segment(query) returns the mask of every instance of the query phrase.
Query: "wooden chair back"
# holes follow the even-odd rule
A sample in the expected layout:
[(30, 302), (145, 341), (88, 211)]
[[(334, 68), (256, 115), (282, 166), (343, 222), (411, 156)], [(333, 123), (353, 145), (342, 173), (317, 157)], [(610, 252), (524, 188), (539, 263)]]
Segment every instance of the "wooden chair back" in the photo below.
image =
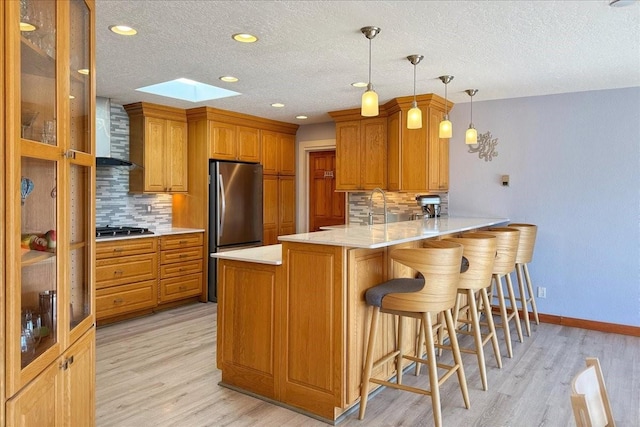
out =
[(493, 269), (496, 257), (497, 239), (494, 235), (480, 232), (466, 234), (462, 237), (449, 237), (443, 240), (462, 244), (463, 248), (463, 256), (469, 261), (469, 267), (467, 271), (461, 273), (458, 285), (458, 289), (467, 289), (478, 290), (490, 286)]
[(587, 368), (581, 371), (574, 377), (572, 382), (571, 401), (577, 427), (615, 427), (610, 404), (601, 369), (598, 358), (587, 358), (586, 361)]
[(409, 293), (394, 293), (386, 295), (383, 301), (383, 309), (418, 313), (443, 311), (453, 307), (455, 303), (457, 294), (457, 287), (460, 276), (460, 270), (463, 250), (462, 245), (452, 242), (434, 240), (425, 242), (424, 248), (407, 248), (393, 250), (390, 255), (393, 260), (409, 267), (421, 273), (425, 279), (425, 285), (420, 291)]
[(512, 223), (507, 225), (508, 227), (520, 230), (520, 238), (515, 262), (518, 264), (526, 264), (531, 262), (532, 260), (534, 249), (537, 232), (537, 226), (532, 224), (516, 223)]
[(494, 263), (493, 274), (504, 275), (508, 274), (515, 270), (515, 262), (518, 246), (520, 232), (518, 229), (505, 227), (495, 227), (482, 232), (487, 233), (495, 236), (497, 240), (497, 255)]

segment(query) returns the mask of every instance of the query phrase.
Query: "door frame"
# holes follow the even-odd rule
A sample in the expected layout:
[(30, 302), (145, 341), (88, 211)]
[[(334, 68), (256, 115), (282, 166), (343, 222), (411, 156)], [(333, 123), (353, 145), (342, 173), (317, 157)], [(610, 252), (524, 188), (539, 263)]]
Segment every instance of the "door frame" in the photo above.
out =
[[(309, 153), (316, 151), (336, 150), (336, 139), (324, 139), (326, 140), (304, 141), (298, 143), (296, 155), (297, 170), (296, 179), (297, 205), (296, 233), (308, 232), (309, 198)], [(349, 221), (346, 216), (345, 221)], [(346, 196), (345, 200), (349, 199)]]

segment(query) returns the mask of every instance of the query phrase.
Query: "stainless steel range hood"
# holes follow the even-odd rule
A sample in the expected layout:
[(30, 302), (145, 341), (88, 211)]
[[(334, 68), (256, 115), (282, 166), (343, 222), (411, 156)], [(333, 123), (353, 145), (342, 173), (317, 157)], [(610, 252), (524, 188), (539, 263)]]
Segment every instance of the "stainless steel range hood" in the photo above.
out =
[(122, 166), (131, 167), (135, 165), (129, 161), (113, 157), (112, 158), (111, 151), (110, 120), (110, 98), (98, 97), (96, 99), (96, 166)]

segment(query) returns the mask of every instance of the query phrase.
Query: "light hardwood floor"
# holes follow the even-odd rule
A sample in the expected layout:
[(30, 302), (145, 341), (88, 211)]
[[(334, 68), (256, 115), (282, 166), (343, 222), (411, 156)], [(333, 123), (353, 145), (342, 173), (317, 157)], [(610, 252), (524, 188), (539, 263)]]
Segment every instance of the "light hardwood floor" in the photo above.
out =
[[(99, 328), (97, 332), (97, 427), (306, 426), (327, 426), (323, 422), (219, 386), (220, 373), (215, 366), (216, 322), (216, 304), (197, 303), (145, 317)], [(546, 324), (534, 325), (531, 337), (525, 337), (525, 343), (514, 342), (514, 358), (503, 357), (503, 369), (497, 369), (490, 349), (486, 350), (489, 390), (482, 392), (475, 355), (463, 354), (472, 408), (464, 409), (461, 394), (455, 378), (448, 381), (441, 387), (443, 422), (448, 426), (526, 427), (533, 426), (574, 426), (569, 395), (570, 381), (574, 373), (581, 369), (587, 356), (595, 356), (600, 359), (617, 423), (620, 427), (640, 426), (640, 338)], [(385, 388), (369, 401), (365, 421), (358, 421), (356, 411), (348, 416), (339, 426), (430, 426), (433, 422), (430, 397)], [(404, 375), (405, 383), (429, 381), (425, 374), (418, 377)], [(506, 348), (501, 340), (503, 355)]]

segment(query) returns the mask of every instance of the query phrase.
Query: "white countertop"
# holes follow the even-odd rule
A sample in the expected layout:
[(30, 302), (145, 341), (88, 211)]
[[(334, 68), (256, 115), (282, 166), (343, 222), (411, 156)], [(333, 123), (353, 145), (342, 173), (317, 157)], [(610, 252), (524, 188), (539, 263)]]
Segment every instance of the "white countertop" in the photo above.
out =
[(144, 238), (148, 238), (159, 237), (165, 235), (170, 235), (191, 233), (204, 232), (204, 229), (192, 228), (179, 228), (167, 227), (169, 228), (151, 229), (149, 230), (153, 232), (153, 234), (136, 234), (132, 235), (110, 236), (96, 238), (96, 242), (110, 241), (119, 240), (123, 240)]
[(209, 256), (213, 258), (249, 262), (272, 265), (282, 265), (282, 244), (276, 244), (274, 245), (270, 245), (222, 252), (212, 253)]
[(281, 236), (277, 237), (281, 241), (359, 248), (379, 248), (417, 240), (451, 234), (479, 228), (503, 224), (510, 221), (506, 218), (450, 217), (422, 219), (385, 224), (367, 225), (357, 225), (316, 232)]

